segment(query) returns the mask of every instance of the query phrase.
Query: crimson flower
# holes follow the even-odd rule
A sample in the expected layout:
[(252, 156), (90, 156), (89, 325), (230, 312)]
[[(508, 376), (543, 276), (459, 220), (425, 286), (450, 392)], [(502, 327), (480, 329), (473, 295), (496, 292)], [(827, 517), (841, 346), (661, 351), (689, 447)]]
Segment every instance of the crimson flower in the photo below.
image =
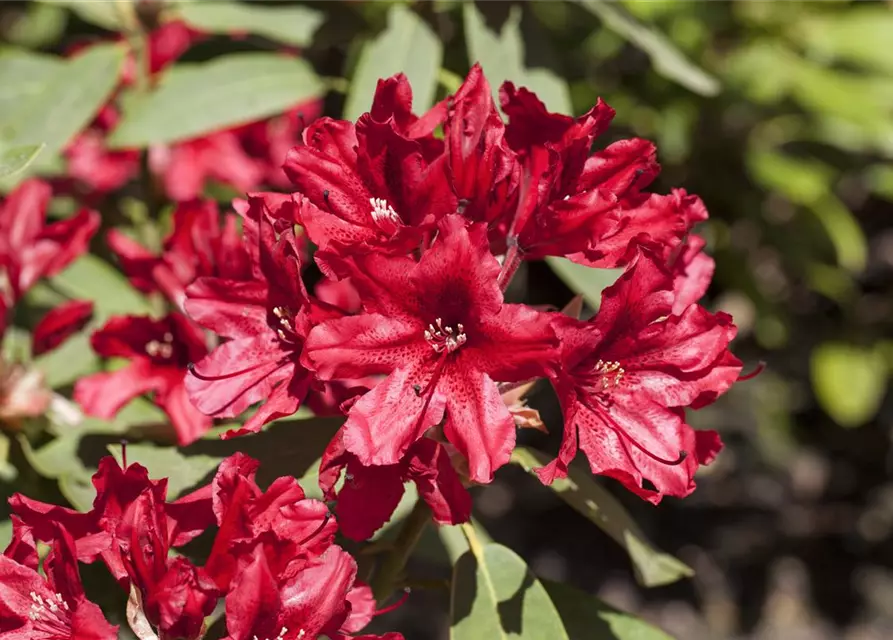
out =
[(235, 279), (245, 279), (251, 277), (252, 261), (252, 247), (247, 245), (240, 236), (237, 218), (230, 213), (221, 217), (216, 201), (194, 200), (180, 203), (174, 208), (172, 230), (164, 240), (162, 254), (157, 256), (121, 232), (113, 229), (107, 234), (107, 243), (118, 258), (123, 270), (135, 287), (145, 292), (160, 290), (181, 309), (185, 301), (185, 288), (198, 277), (213, 276)]
[(702, 237), (690, 233), (676, 251), (677, 255), (672, 263), (672, 269), (674, 277), (674, 301), (672, 311), (674, 315), (679, 315), (690, 305), (696, 303), (705, 295), (712, 279), (715, 268), (715, 262), (710, 256), (703, 252), (706, 242)]
[[(742, 365), (727, 349), (737, 330), (725, 313), (712, 314), (692, 303), (679, 314), (673, 313), (673, 278), (654, 256), (642, 252), (615, 284), (603, 291), (601, 309), (591, 321), (581, 322), (565, 316), (556, 316), (555, 327), (561, 343), (562, 367), (553, 377), (565, 417), (565, 432), (558, 458), (537, 472), (543, 481), (550, 484), (555, 477), (563, 477), (579, 446), (587, 456), (592, 472), (616, 478), (631, 491), (655, 504), (665, 495), (682, 497), (694, 491), (693, 476), (699, 465), (709, 463), (723, 446), (715, 431), (695, 431), (685, 423), (684, 408), (707, 405), (736, 381)], [(643, 485), (646, 479), (654, 489)]]
[(276, 574), (282, 574), (320, 555), (332, 546), (337, 526), (324, 503), (307, 498), (294, 477), (281, 477), (275, 480), (265, 492), (254, 481), (259, 462), (238, 452), (224, 460), (219, 467), (210, 491), (213, 511), (219, 528), (206, 568), (221, 590), (229, 591), (239, 572), (239, 565), (259, 547), (268, 558), (268, 568)]
[(305, 338), (311, 327), (310, 301), (301, 279), (301, 266), (293, 232), (287, 228), (277, 239), (266, 202), (262, 197), (252, 196), (249, 200), (249, 217), (260, 224), (259, 270), (265, 279), (231, 280), (220, 278), (200, 278), (187, 289), (186, 311), (194, 321), (229, 340), (196, 364), (185, 381), (190, 399), (201, 413), (220, 417), (234, 417), (261, 399), (266, 401), (238, 433), (257, 431), (266, 423), (280, 417), (293, 415), (306, 395), (313, 378), (299, 362)]
[(34, 539), (29, 530), (14, 518), (14, 536), (11, 544), (0, 558), (0, 638), (7, 640), (113, 640), (118, 637), (118, 627), (108, 623), (99, 607), (86, 599), (80, 578), (74, 541), (62, 526), (53, 526), (52, 548), (44, 563), (45, 577), (37, 572), (39, 560)]
[(457, 201), (444, 172), (443, 143), (430, 134), (442, 118), (443, 108), (437, 107), (420, 119), (411, 113), (411, 90), (405, 76), (400, 75), (379, 81), (371, 111), (360, 117), (356, 124), (323, 118), (310, 125), (304, 133), (304, 144), (289, 151), (284, 168), (286, 173), (301, 194), (300, 220), (312, 241), (323, 248), (351, 247), (351, 251), (378, 250), (402, 253), (419, 245), (425, 231), (432, 230), (439, 218), (456, 210)]
[(64, 150), (64, 155), (67, 160), (67, 175), (84, 184), (93, 192), (107, 193), (121, 187), (138, 175), (140, 168), (140, 152), (134, 149), (114, 150), (108, 148), (104, 140), (117, 125), (121, 114), (109, 103), (103, 107), (91, 125), (75, 137)]
[(79, 331), (91, 320), (93, 312), (93, 301), (71, 300), (62, 303), (48, 312), (38, 323), (33, 332), (32, 339), (32, 353), (36, 356), (56, 348), (62, 344), (75, 333)]
[(468, 459), (472, 481), (489, 482), (496, 468), (507, 462), (515, 441), (514, 422), (501, 397), (495, 381), (517, 381), (543, 374), (554, 354), (555, 338), (549, 326), (550, 316), (522, 305), (505, 304), (496, 280), (501, 267), (488, 250), (483, 226), (477, 225), (468, 231), (461, 216), (447, 216), (440, 225), (438, 238), (417, 264), (409, 257), (387, 257), (380, 254), (358, 255), (341, 265), (361, 295), (365, 314), (323, 322), (311, 331), (305, 347), (305, 357), (322, 379), (388, 374), (386, 378), (353, 405), (343, 430), (344, 449), (355, 455), (362, 465), (397, 465), (409, 448), (431, 427), (439, 424), (446, 409), (445, 437)]
[(83, 513), (64, 507), (43, 503), (16, 493), (10, 500), (13, 513), (31, 530), (36, 538), (45, 542), (54, 540), (54, 527), (58, 524), (76, 540), (78, 559), (91, 564), (100, 556), (115, 579), (126, 589), (130, 583), (129, 556), (134, 531), (142, 531), (147, 525), (143, 511), (134, 506), (149, 494), (153, 504), (164, 513), (164, 523), (156, 526), (159, 531), (163, 528), (172, 546), (181, 546), (194, 539), (214, 523), (210, 494), (207, 489), (202, 489), (171, 503), (166, 502), (167, 480), (150, 480), (146, 469), (137, 463), (122, 468), (110, 455), (101, 460), (92, 481), (97, 493), (90, 512)]
[(202, 435), (211, 425), (212, 420), (193, 407), (187, 396), (183, 380), (189, 364), (202, 358), (207, 352), (202, 332), (181, 314), (172, 313), (159, 320), (136, 316), (120, 316), (112, 318), (92, 336), (91, 341), (94, 350), (102, 357), (121, 357), (131, 361), (128, 365), (115, 371), (92, 374), (77, 381), (74, 392), (74, 398), (88, 414), (105, 419), (112, 419), (127, 402), (144, 393), (154, 392), (154, 401), (170, 418), (180, 444), (188, 444)]
[[(8, 310), (17, 301), (41, 278), (57, 274), (85, 251), (100, 222), (98, 213), (83, 209), (72, 217), (50, 224), (46, 224), (46, 210), (52, 194), (49, 185), (36, 179), (29, 179), (18, 186), (0, 206), (0, 310)], [(5, 327), (5, 311), (0, 321), (0, 331)]]
[[(469, 520), (471, 510), (471, 499), (452, 464), (445, 445), (424, 437), (412, 444), (398, 464), (382, 466), (369, 466), (360, 464), (356, 456), (346, 451), (342, 439), (343, 429), (332, 441), (324, 454), (320, 467), (320, 485), (327, 500), (337, 500), (336, 512), (342, 533), (353, 540), (365, 540), (390, 519), (404, 493), (404, 482), (415, 482), (419, 494), (431, 508), (435, 522), (445, 525), (457, 524)], [(335, 486), (343, 470), (347, 477), (341, 490), (336, 493)]]

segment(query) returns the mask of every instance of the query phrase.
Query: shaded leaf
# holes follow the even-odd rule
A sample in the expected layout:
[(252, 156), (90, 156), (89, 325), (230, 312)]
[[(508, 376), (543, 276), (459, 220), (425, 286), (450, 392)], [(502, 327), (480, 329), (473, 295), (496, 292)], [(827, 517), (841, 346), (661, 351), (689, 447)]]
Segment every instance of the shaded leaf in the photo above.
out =
[[(588, 469), (572, 464), (569, 469), (567, 478), (555, 480), (550, 487), (561, 499), (598, 526), (627, 550), (633, 565), (637, 581), (644, 586), (653, 587), (668, 584), (693, 575), (692, 569), (674, 557), (655, 548), (622, 505), (605, 489), (596, 482)], [(512, 461), (530, 473), (549, 462), (549, 456), (541, 452), (523, 447), (517, 447), (512, 455)]]
[[(168, 478), (168, 499), (174, 499), (186, 490), (195, 487), (218, 467), (221, 458), (205, 455), (186, 455), (178, 448), (158, 446), (147, 443), (127, 444), (127, 464), (138, 463), (145, 467), (152, 478)], [(110, 453), (121, 463), (122, 459), (120, 444), (107, 447)]]
[(502, 82), (508, 80), (534, 91), (550, 110), (568, 114), (573, 112), (569, 90), (565, 81), (546, 68), (527, 69), (524, 63), (527, 39), (521, 30), (522, 7), (518, 5), (511, 6), (508, 18), (503, 24), (498, 34), (487, 25), (483, 15), (475, 3), (469, 2), (462, 5), (468, 55), (470, 63), (479, 62), (490, 81), (495, 97)]
[(810, 367), (813, 388), (820, 406), (839, 424), (845, 427), (858, 427), (869, 421), (877, 414), (887, 388), (887, 364), (882, 350), (876, 347), (867, 349), (839, 342), (825, 342), (812, 351)]
[(310, 44), (314, 33), (322, 23), (324, 18), (322, 13), (308, 7), (291, 5), (283, 6), (269, 6), (252, 3), (234, 2), (216, 0), (212, 2), (183, 2), (177, 6), (176, 15), (193, 27), (203, 32), (225, 34), (250, 33), (288, 44), (302, 47)]
[(507, 639), (511, 638), (537, 640), (569, 640), (555, 606), (543, 586), (519, 556), (506, 547), (491, 542), (467, 551), (458, 560), (454, 566), (451, 595), (451, 640)]
[(542, 583), (558, 610), (570, 640), (673, 640), (670, 636), (658, 628), (630, 614), (614, 608), (596, 597), (568, 585), (543, 579)]
[(24, 145), (13, 147), (8, 147), (4, 145), (0, 145), (0, 178), (4, 178), (19, 173), (32, 163), (45, 146), (43, 143), (36, 145)]
[(597, 269), (574, 263), (565, 258), (549, 256), (545, 260), (556, 275), (575, 293), (582, 295), (588, 305), (597, 310), (601, 301), (601, 292), (616, 281), (624, 269)]
[(720, 87), (719, 81), (687, 59), (665, 35), (654, 29), (640, 23), (627, 13), (617, 4), (600, 0), (579, 0), (580, 4), (598, 17), (610, 29), (647, 54), (658, 73), (700, 95), (713, 96), (719, 93)]
[(249, 52), (221, 55), (206, 63), (178, 64), (164, 74), (158, 87), (148, 94), (133, 97), (126, 106), (124, 116), (109, 140), (109, 145), (117, 148), (138, 147), (193, 138), (214, 131), (259, 120), (279, 114), (303, 102), (321, 97), (323, 86), (307, 61), (272, 53)]
[(119, 31), (120, 24), (119, 17), (118, 1), (103, 2), (99, 1), (69, 0), (41, 0), (39, 1), (58, 6), (65, 6), (75, 13), (82, 20), (111, 31)]
[(388, 10), (388, 23), (386, 29), (372, 40), (363, 44), (345, 102), (343, 117), (348, 120), (354, 120), (369, 110), (378, 80), (402, 72), (407, 76), (413, 91), (413, 110), (418, 113), (426, 111), (434, 102), (443, 50), (441, 41), (420, 16), (403, 4), (395, 4)]

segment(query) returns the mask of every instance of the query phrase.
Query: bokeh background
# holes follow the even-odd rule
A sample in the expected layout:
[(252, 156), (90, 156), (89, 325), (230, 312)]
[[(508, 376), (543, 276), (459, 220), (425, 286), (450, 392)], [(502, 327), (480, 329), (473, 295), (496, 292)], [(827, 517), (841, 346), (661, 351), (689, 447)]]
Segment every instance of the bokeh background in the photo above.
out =
[[(720, 430), (727, 449), (699, 478), (699, 489), (686, 500), (668, 499), (657, 508), (614, 490), (655, 544), (693, 567), (694, 578), (651, 590), (636, 586), (626, 554), (609, 538), (518, 468), (507, 468), (476, 499), (479, 520), (492, 536), (525, 557), (540, 577), (567, 581), (687, 639), (882, 640), (893, 637), (893, 482), (890, 475), (893, 404), (887, 392), (893, 356), (893, 5), (881, 2), (482, 2), (475, 4), (448, 1), (403, 3), (426, 27), (408, 47), (399, 43), (393, 2), (304, 2), (317, 18), (310, 40), (296, 51), (326, 82), (325, 115), (355, 117), (366, 109), (375, 78), (404, 70), (438, 99), (456, 88), (473, 60), (479, 59), (493, 84), (505, 78), (533, 86), (552, 109), (583, 113), (600, 95), (618, 112), (602, 143), (635, 135), (656, 141), (663, 170), (654, 190), (682, 187), (703, 197), (712, 217), (702, 228), (718, 266), (706, 305), (732, 313), (740, 331), (734, 350), (752, 368), (764, 360), (767, 369), (693, 417), (694, 424)], [(0, 3), (1, 51), (24, 48), (60, 54), (86, 38), (109, 37), (95, 13), (104, 3)], [(512, 294), (539, 304), (564, 305), (575, 292), (605, 285), (542, 263), (529, 265)], [(446, 638), (447, 595), (436, 591), (417, 595), (389, 619), (412, 640)], [(182, 60), (202, 61), (230, 51), (277, 49), (278, 43), (263, 34), (217, 34), (189, 50)], [(3, 493), (21, 489), (25, 462), (13, 455), (5, 465)], [(417, 560), (412, 568), (433, 579), (445, 574), (436, 549)], [(537, 397), (547, 424), (555, 424), (555, 405), (545, 392)], [(525, 436), (537, 447), (557, 447), (557, 441), (537, 434)], [(224, 202), (235, 192), (214, 184), (208, 192)]]

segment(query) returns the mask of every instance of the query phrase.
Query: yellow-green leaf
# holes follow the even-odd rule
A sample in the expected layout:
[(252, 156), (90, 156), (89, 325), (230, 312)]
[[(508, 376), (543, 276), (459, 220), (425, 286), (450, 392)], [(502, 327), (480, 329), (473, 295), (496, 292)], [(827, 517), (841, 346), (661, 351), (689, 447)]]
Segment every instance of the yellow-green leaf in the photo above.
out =
[(864, 348), (840, 342), (826, 342), (813, 349), (811, 360), (811, 375), (813, 388), (820, 406), (839, 424), (845, 427), (859, 427), (875, 417), (886, 392), (888, 375), (887, 364), (882, 350), (878, 348)]

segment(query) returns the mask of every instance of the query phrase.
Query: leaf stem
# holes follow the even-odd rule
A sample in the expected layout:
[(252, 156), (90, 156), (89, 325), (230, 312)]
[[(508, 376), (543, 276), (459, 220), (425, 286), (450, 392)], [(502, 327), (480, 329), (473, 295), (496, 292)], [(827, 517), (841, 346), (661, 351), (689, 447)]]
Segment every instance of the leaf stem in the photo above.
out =
[(388, 553), (376, 571), (371, 583), (372, 590), (377, 602), (381, 605), (392, 595), (401, 581), (405, 566), (411, 554), (418, 542), (426, 526), (431, 519), (431, 512), (424, 500), (419, 499), (406, 519), (395, 541), (393, 549)]

